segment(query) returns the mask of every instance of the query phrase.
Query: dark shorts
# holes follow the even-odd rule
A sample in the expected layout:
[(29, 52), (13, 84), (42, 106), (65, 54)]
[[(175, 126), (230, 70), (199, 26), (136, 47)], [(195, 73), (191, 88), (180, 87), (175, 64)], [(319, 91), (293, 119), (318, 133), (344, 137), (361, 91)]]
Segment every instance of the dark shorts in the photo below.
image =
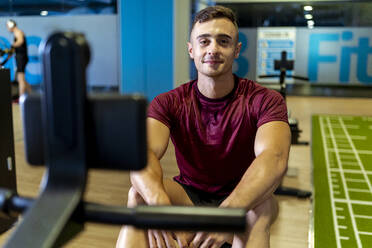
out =
[(181, 185), (195, 206), (219, 206), (227, 197), (227, 195), (222, 196), (213, 194), (199, 190), (191, 186), (185, 185), (176, 181), (178, 183)]
[(26, 66), (28, 62), (28, 57), (26, 56), (22, 56), (24, 55), (18, 56), (16, 55), (15, 59), (16, 59), (17, 72), (23, 72), (24, 74)]
[[(197, 189), (191, 186), (185, 185), (176, 181), (178, 183), (183, 187), (188, 196), (195, 206), (219, 206), (227, 197), (227, 195), (223, 196), (216, 195), (205, 192)], [(231, 244), (227, 243), (226, 243), (221, 246), (221, 248), (231, 248)]]

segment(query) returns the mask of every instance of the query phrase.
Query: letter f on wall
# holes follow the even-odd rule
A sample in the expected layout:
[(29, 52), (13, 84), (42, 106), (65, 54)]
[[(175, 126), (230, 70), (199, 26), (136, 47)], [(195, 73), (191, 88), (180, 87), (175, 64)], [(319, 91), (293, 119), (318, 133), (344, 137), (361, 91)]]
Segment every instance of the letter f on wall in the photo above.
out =
[(334, 55), (321, 55), (320, 52), (320, 43), (324, 41), (338, 41), (339, 39), (339, 34), (310, 34), (309, 45), (308, 67), (308, 76), (310, 81), (315, 83), (318, 79), (318, 65), (321, 63), (335, 63), (337, 59), (338, 58)]

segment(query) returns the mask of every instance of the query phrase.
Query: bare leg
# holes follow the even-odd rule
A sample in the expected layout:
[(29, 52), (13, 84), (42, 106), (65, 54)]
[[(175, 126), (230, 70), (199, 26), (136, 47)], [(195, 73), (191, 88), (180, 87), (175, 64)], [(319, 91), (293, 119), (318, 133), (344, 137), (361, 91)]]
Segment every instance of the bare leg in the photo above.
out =
[[(129, 248), (133, 247), (144, 248), (148, 247), (148, 242), (146, 232), (143, 230), (135, 228), (132, 226), (126, 225), (128, 226), (123, 226), (119, 234), (119, 236), (116, 244), (116, 248)], [(145, 204), (145, 203), (142, 198), (133, 187), (129, 189), (128, 195), (128, 199), (127, 206), (129, 207), (133, 207), (138, 205)]]
[[(184, 190), (183, 187), (176, 182), (170, 179), (165, 179), (163, 183), (166, 190), (167, 194), (170, 198), (173, 205), (179, 205), (192, 206), (194, 205), (190, 199), (189, 198), (187, 194)], [(190, 243), (195, 235), (195, 233), (193, 232), (177, 232), (177, 235), (183, 235), (187, 242), (188, 243)]]
[(274, 196), (272, 196), (266, 200), (259, 205), (255, 208), (247, 212), (247, 226), (248, 224), (247, 232), (243, 235), (234, 235), (233, 248), (238, 248), (242, 247), (249, 248), (257, 247), (264, 248), (270, 248), (270, 228), (276, 219), (278, 214), (278, 204)]
[(31, 88), (30, 84), (27, 83), (25, 79), (25, 73), (23, 72), (17, 72), (17, 80), (19, 84), (19, 96), (23, 95), (25, 93), (29, 93), (31, 92)]
[[(121, 230), (116, 244), (116, 248), (129, 248), (133, 247), (144, 248), (149, 246), (148, 243), (147, 230), (137, 229), (131, 226), (124, 226)], [(193, 205), (191, 201), (188, 197), (186, 193), (181, 186), (177, 183), (169, 179), (164, 179), (164, 186), (169, 197), (174, 205)], [(128, 207), (133, 207), (137, 205), (145, 204), (145, 202), (138, 192), (132, 187), (130, 188), (128, 195)], [(191, 240), (194, 234), (188, 233), (190, 234), (183, 234), (186, 236), (187, 240)]]

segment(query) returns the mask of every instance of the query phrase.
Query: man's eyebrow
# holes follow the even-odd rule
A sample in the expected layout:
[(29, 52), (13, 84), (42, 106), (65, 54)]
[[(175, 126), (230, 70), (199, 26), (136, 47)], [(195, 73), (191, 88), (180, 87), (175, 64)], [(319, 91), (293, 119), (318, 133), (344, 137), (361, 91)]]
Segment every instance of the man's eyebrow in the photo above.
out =
[[(210, 34), (200, 34), (202, 35), (198, 35), (196, 38), (196, 39), (207, 38), (212, 37), (212, 35)], [(219, 38), (223, 38), (232, 39), (232, 37), (226, 34), (217, 34), (219, 35), (215, 35)]]

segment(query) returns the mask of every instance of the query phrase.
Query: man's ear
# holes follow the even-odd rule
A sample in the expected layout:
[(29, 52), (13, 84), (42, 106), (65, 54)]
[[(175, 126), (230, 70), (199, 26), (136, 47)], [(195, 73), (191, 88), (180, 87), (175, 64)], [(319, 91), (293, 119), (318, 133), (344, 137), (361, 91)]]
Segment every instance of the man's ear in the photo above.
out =
[(189, 42), (187, 42), (188, 50), (189, 55), (191, 59), (194, 59), (193, 52), (192, 44)]
[(235, 49), (235, 58), (236, 60), (239, 56), (241, 50), (242, 44), (243, 43), (239, 42), (238, 43)]

